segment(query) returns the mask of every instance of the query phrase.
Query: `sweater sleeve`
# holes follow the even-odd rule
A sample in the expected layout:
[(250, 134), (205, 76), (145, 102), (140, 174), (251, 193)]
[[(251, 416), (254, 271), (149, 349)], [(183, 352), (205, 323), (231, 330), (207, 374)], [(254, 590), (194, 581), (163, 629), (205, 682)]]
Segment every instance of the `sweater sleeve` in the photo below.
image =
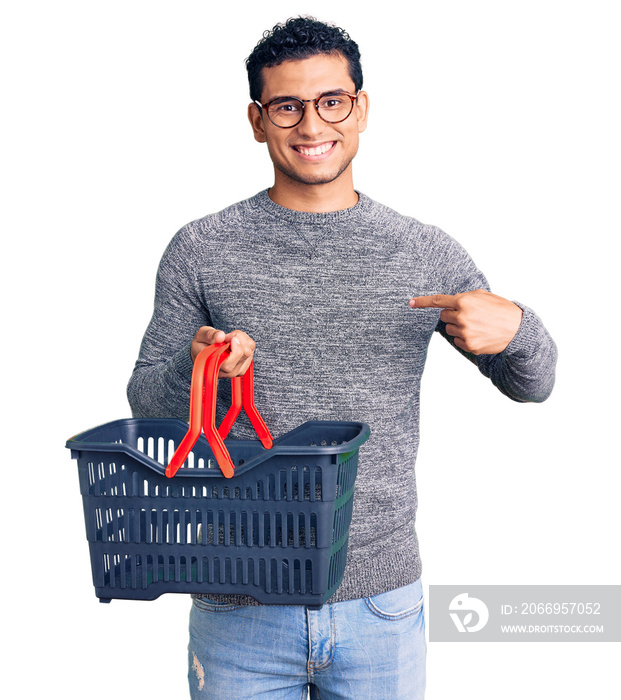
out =
[[(557, 347), (541, 320), (532, 309), (516, 301), (523, 312), (522, 321), (515, 336), (503, 352), (493, 355), (476, 355), (463, 351), (455, 345), (452, 336), (446, 333), (446, 324), (439, 320), (436, 329), (457, 350), (475, 364), (483, 375), (489, 378), (499, 391), (516, 402), (542, 402), (550, 396), (554, 385), (557, 356)], [(445, 280), (444, 287), (452, 289), (451, 294), (455, 294), (480, 289), (491, 291), (487, 280), (461, 246), (451, 239), (450, 254), (448, 258), (454, 263), (443, 268), (445, 273), (454, 270), (451, 280)]]
[(127, 387), (127, 395), (134, 417), (174, 417), (187, 420), (189, 411), (190, 384), (193, 364), (190, 353), (190, 344), (197, 330), (204, 325), (210, 325), (209, 313), (201, 298), (192, 269), (196, 256), (193, 250), (191, 235), (187, 227), (175, 236), (167, 248), (160, 263), (157, 274), (153, 314), (142, 341), (139, 355)]

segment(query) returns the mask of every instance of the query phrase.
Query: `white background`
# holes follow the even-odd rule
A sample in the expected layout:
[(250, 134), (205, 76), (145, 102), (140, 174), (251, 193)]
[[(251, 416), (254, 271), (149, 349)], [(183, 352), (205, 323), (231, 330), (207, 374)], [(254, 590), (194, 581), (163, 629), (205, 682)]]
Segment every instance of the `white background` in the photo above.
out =
[[(244, 3), (58, 0), (16, 3), (0, 17), (0, 47), (3, 68), (2, 233), (4, 436), (7, 459), (3, 466), (3, 631), (9, 647), (3, 682), (12, 698), (38, 698), (53, 692), (69, 698), (186, 698), (187, 597), (167, 595), (152, 603), (119, 602), (101, 606), (93, 594), (76, 469), (64, 445), (66, 438), (92, 426), (129, 415), (125, 389), (151, 309), (156, 265), (170, 237), (184, 224), (271, 185), (271, 166), (264, 146), (254, 143), (245, 115), (248, 102), (244, 60), (266, 28), (295, 14), (312, 14), (345, 27), (360, 45), (372, 114), (355, 163), (355, 186), (375, 199), (450, 233), (467, 248), (497, 293), (533, 306), (560, 346), (557, 385), (548, 403), (522, 406), (504, 398), (441, 338), (434, 339), (423, 384), (422, 444), (417, 468), (420, 502), (418, 522), (425, 584), (619, 584), (619, 460), (616, 434), (618, 393), (619, 79), (618, 25), (611, 2), (452, 0), (363, 3), (353, 1)], [(588, 643), (434, 644), (429, 647), (427, 700), (477, 700), (619, 698), (620, 681), (613, 664), (621, 645)]]

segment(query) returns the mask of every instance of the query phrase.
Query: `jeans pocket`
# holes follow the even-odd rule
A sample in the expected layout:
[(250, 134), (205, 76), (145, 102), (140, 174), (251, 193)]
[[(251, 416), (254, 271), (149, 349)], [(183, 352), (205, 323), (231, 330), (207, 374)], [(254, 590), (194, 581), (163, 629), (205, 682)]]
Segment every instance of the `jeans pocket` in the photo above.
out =
[(422, 585), (420, 580), (403, 587), (365, 598), (364, 600), (367, 607), (374, 615), (383, 619), (395, 621), (404, 619), (421, 613), (423, 609), (423, 602), (424, 604)]
[(222, 613), (229, 612), (247, 607), (246, 605), (229, 603), (216, 601), (205, 597), (195, 598), (194, 597), (193, 602), (194, 607), (199, 610), (205, 612), (209, 612)]

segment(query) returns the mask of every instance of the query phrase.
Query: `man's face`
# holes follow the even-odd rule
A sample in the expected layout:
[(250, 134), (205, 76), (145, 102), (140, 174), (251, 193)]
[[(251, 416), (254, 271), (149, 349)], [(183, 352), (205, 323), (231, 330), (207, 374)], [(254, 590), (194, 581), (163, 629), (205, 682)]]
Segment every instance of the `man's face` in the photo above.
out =
[[(249, 115), (256, 141), (267, 143), (270, 155), (275, 167), (277, 181), (290, 180), (307, 185), (319, 185), (332, 182), (350, 169), (352, 160), (357, 153), (360, 133), (366, 128), (368, 101), (366, 93), (361, 92), (351, 114), (345, 121), (335, 124), (327, 123), (320, 118), (312, 103), (306, 103), (302, 121), (292, 128), (284, 129), (273, 125), (263, 109), (260, 113), (255, 104), (250, 106)], [(327, 92), (342, 91), (355, 95), (355, 86), (349, 75), (347, 60), (341, 56), (323, 54), (299, 61), (287, 61), (277, 66), (263, 69), (264, 87), (260, 102), (264, 104), (278, 97), (291, 96), (306, 100), (316, 98)]]

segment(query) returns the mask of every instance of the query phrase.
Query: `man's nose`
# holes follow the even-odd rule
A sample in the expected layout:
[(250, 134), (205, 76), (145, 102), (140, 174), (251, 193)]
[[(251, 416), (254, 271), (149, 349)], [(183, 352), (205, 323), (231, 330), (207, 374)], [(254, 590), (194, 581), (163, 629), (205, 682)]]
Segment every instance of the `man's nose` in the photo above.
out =
[(305, 107), (302, 119), (297, 126), (298, 132), (302, 135), (315, 135), (323, 132), (327, 125), (325, 121), (321, 119), (313, 103), (307, 103)]

